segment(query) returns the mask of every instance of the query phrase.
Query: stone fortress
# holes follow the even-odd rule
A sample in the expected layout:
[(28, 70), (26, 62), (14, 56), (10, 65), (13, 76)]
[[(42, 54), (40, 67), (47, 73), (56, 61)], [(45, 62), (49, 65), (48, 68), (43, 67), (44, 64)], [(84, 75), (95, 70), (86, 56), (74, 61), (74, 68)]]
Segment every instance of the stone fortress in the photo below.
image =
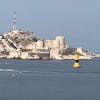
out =
[(68, 45), (65, 43), (65, 39), (64, 36), (58, 36), (54, 39), (56, 40), (43, 40), (39, 38), (32, 32), (30, 32), (22, 30), (11, 30), (0, 36), (0, 58), (8, 58), (25, 59), (60, 59), (58, 60), (63, 59), (73, 59), (75, 51), (76, 52), (78, 52), (81, 56), (81, 58), (85, 59), (89, 59), (93, 57), (93, 54), (89, 53), (88, 51), (84, 50), (81, 48), (73, 48)]

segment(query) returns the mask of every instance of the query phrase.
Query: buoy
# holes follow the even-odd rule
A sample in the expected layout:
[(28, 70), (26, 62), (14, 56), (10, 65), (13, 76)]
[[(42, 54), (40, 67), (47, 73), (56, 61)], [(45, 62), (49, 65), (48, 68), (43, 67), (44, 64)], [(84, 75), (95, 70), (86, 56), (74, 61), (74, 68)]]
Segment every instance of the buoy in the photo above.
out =
[(74, 61), (75, 61), (73, 66), (76, 70), (77, 69), (80, 67), (79, 60), (79, 55), (76, 53), (74, 57)]

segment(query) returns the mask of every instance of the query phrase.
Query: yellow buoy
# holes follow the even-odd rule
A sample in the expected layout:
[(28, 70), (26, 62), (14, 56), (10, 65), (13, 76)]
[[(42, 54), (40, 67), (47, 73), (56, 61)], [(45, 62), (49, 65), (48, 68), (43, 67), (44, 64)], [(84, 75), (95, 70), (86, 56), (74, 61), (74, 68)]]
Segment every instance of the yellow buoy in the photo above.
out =
[(80, 67), (79, 60), (79, 55), (76, 53), (74, 57), (74, 62), (75, 60), (73, 67), (77, 69)]
[(75, 62), (74, 64), (74, 68), (76, 68), (76, 69), (80, 67), (80, 66), (79, 62)]
[(79, 60), (79, 56), (80, 55), (76, 54), (75, 53), (74, 60)]

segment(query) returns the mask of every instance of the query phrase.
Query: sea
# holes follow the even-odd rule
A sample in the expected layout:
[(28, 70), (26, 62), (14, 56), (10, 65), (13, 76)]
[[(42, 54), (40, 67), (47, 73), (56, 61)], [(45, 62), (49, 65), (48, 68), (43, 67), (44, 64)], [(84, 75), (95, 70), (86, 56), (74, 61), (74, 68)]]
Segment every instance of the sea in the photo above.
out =
[(0, 59), (0, 100), (100, 100), (100, 58), (93, 58), (95, 59), (87, 60), (79, 60), (80, 66), (80, 68), (78, 69), (74, 69), (73, 64), (74, 64), (74, 60), (30, 60), (10, 59)]

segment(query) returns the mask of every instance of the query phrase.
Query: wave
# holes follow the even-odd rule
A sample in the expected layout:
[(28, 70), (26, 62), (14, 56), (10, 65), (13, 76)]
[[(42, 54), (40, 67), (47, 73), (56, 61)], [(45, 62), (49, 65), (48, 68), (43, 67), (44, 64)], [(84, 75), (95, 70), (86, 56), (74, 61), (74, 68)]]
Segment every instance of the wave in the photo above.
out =
[(4, 71), (11, 72), (16, 72), (16, 70), (12, 69), (0, 69), (0, 71)]
[(34, 71), (22, 70), (8, 69), (0, 69), (0, 72), (12, 72), (21, 74), (22, 73), (40, 73), (47, 74), (48, 73), (57, 74), (58, 73), (63, 74), (67, 73), (65, 74), (100, 74), (100, 72), (96, 71), (93, 72), (89, 71), (91, 72), (85, 71), (77, 71), (79, 70), (75, 71), (77, 70), (71, 71), (66, 71), (68, 72), (64, 71)]
[(30, 71), (26, 71), (25, 70), (23, 71), (22, 69), (22, 71), (11, 69), (0, 69), (0, 72), (16, 72), (20, 73), (25, 72), (23, 73), (27, 72), (31, 72)]

